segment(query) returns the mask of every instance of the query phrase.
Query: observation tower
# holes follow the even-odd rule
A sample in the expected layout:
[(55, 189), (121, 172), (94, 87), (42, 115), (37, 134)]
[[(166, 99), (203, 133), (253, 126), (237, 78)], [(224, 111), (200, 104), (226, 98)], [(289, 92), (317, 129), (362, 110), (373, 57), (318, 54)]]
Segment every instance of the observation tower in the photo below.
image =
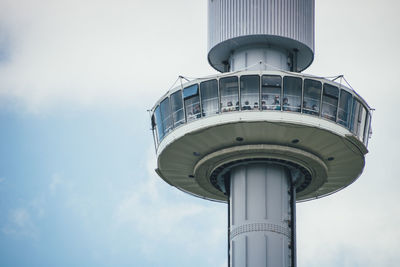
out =
[(314, 55), (314, 0), (208, 0), (208, 61), (219, 73), (215, 75), (188, 81), (166, 92), (151, 110), (151, 121), (157, 156), (157, 174), (169, 184), (189, 194), (209, 200), (228, 203), (228, 249), (229, 265), (237, 267), (284, 266), (296, 266), (296, 202), (311, 200), (332, 194), (353, 183), (361, 174), (364, 168), (371, 123), (371, 110), (366, 101), (347, 84), (342, 83), (342, 76), (331, 79), (300, 73), (312, 63)]

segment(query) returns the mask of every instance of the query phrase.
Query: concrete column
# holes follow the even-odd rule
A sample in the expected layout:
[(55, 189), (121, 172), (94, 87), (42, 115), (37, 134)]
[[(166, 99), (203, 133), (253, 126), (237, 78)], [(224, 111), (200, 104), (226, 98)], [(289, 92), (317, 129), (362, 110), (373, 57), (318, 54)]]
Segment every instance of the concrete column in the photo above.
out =
[(291, 223), (294, 223), (291, 217), (290, 194), (291, 177), (288, 169), (281, 165), (265, 163), (252, 163), (233, 168), (231, 172), (230, 193), (230, 267), (285, 267), (292, 266), (291, 259)]

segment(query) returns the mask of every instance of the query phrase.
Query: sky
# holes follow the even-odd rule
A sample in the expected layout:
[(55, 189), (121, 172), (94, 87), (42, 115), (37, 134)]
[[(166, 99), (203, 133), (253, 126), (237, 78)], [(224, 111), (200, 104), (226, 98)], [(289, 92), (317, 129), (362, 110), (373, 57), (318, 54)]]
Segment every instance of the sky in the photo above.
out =
[[(196, 266), (227, 266), (226, 205), (197, 199), (171, 187), (155, 174), (156, 160), (147, 110), (167, 91), (178, 76), (199, 77), (217, 73), (207, 64), (207, 1), (65, 0), (0, 0), (0, 266)], [(400, 56), (398, 50), (400, 21), (398, 14), (400, 3), (395, 0), (371, 1), (316, 1), (315, 60), (306, 73), (324, 76), (344, 74), (352, 86), (375, 110), (372, 123), (373, 131), (364, 172), (354, 184), (335, 194), (318, 200), (297, 204), (298, 267), (321, 266), (397, 266), (400, 259), (400, 218), (398, 164), (400, 120), (397, 113), (400, 96), (398, 81)]]

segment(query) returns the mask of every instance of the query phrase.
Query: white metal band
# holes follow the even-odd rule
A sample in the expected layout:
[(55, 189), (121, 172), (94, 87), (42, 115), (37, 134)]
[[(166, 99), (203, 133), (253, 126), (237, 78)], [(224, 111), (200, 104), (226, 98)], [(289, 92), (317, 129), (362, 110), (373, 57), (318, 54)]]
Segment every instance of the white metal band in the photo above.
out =
[(284, 227), (280, 225), (269, 223), (253, 223), (251, 224), (247, 224), (241, 225), (233, 229), (230, 233), (230, 238), (231, 240), (237, 236), (243, 234), (251, 232), (273, 232), (284, 235), (288, 237), (290, 237), (290, 230), (286, 227)]

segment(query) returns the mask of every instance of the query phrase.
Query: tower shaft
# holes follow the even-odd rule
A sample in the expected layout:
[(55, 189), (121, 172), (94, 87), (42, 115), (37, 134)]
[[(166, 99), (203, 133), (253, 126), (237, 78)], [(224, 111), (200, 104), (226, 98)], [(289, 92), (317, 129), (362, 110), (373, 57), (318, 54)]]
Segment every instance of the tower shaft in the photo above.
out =
[(231, 170), (230, 183), (230, 241), (230, 266), (239, 267), (254, 267), (267, 266), (282, 267), (295, 266), (294, 253), (295, 255), (294, 236), (295, 213), (291, 204), (292, 200), (291, 193), (291, 174), (287, 167), (275, 164), (265, 163), (253, 163), (236, 167)]
[(335, 81), (339, 76), (332, 80), (300, 73), (310, 65), (314, 58), (314, 18), (315, 0), (208, 0), (208, 60), (211, 66), (223, 74), (193, 80), (172, 89), (160, 99), (152, 109), (151, 123), (157, 152), (157, 173), (168, 183), (183, 191), (205, 199), (228, 202), (228, 254), (230, 267), (296, 267), (296, 199), (300, 201), (315, 199), (337, 192), (355, 181), (361, 174), (365, 165), (365, 156), (371, 129), (371, 108), (354, 90)]

